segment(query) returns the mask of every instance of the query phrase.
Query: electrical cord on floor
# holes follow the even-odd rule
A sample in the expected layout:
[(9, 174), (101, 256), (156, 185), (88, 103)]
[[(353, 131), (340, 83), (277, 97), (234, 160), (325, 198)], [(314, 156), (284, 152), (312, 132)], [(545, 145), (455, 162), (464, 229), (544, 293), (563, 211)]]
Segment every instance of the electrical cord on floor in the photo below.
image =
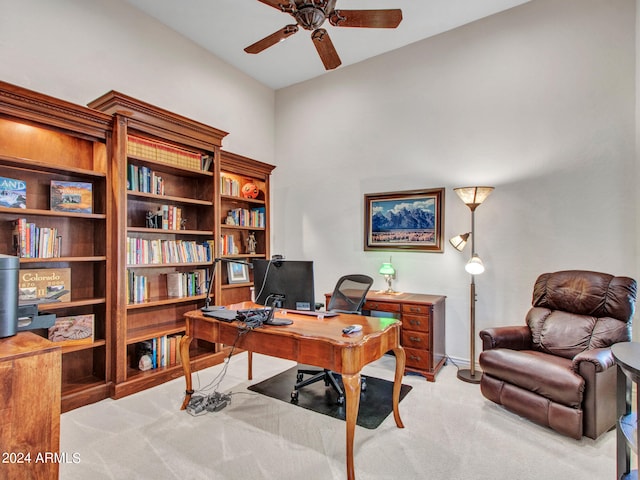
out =
[[(253, 319), (250, 318), (242, 322), (238, 328), (238, 332), (228, 356), (224, 359), (224, 365), (221, 371), (208, 384), (201, 388), (195, 390), (185, 410), (193, 416), (197, 416), (205, 414), (209, 412), (216, 412), (221, 410), (227, 406), (231, 401), (232, 392), (226, 393), (220, 393), (218, 389), (223, 380), (226, 375), (230, 361), (236, 348), (238, 342), (241, 337), (256, 328), (262, 326), (264, 319), (262, 317)], [(195, 372), (199, 383), (199, 372)]]

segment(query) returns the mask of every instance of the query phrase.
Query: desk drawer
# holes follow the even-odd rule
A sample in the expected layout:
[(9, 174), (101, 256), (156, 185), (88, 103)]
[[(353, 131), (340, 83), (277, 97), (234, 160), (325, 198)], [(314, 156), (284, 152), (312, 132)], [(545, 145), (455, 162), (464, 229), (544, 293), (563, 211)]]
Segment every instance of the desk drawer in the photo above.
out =
[(363, 310), (379, 311), (388, 312), (400, 312), (400, 304), (394, 303), (374, 301), (369, 300), (364, 303)]
[(429, 316), (404, 314), (402, 316), (402, 325), (403, 329), (410, 330), (416, 330), (425, 332), (429, 332)]
[(417, 369), (426, 370), (431, 370), (432, 367), (431, 362), (431, 356), (428, 351), (421, 350), (410, 348), (404, 348), (406, 356), (406, 367), (412, 367)]
[(432, 305), (414, 304), (402, 304), (402, 310), (403, 314), (429, 315), (431, 314), (432, 309)]
[(408, 348), (413, 348), (428, 351), (430, 350), (430, 338), (428, 333), (424, 332), (403, 330), (402, 333), (402, 338), (401, 342), (403, 347)]

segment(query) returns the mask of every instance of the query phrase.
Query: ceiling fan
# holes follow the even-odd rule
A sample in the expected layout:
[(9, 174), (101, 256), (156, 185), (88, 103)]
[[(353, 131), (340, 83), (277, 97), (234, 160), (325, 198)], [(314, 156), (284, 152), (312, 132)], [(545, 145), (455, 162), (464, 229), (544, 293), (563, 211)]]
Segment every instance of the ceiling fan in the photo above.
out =
[(327, 19), (334, 27), (391, 28), (396, 28), (402, 20), (402, 11), (398, 9), (356, 10), (335, 10), (336, 0), (257, 0), (263, 3), (289, 14), (296, 20), (297, 24), (290, 24), (244, 49), (246, 53), (257, 54), (294, 34), (299, 30), (299, 26), (312, 32), (311, 37), (326, 70), (337, 68), (342, 63), (326, 29), (320, 28)]

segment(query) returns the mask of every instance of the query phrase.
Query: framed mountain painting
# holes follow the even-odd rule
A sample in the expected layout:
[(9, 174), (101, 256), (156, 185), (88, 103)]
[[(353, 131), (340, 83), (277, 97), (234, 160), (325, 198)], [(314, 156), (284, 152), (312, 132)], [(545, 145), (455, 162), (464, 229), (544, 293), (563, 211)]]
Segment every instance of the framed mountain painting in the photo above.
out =
[(443, 253), (443, 232), (444, 188), (370, 194), (365, 194), (365, 235), (364, 250), (372, 250), (403, 251), (410, 250)]

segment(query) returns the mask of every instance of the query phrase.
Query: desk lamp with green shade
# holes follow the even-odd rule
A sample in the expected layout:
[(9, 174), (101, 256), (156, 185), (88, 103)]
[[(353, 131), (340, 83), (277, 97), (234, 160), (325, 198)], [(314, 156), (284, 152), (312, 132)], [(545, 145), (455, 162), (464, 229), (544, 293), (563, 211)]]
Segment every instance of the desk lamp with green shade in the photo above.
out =
[(379, 270), (379, 274), (383, 275), (387, 283), (388, 289), (381, 293), (389, 294), (396, 293), (392, 288), (391, 282), (394, 277), (396, 272), (391, 262), (391, 257), (389, 262), (384, 262), (381, 266)]

